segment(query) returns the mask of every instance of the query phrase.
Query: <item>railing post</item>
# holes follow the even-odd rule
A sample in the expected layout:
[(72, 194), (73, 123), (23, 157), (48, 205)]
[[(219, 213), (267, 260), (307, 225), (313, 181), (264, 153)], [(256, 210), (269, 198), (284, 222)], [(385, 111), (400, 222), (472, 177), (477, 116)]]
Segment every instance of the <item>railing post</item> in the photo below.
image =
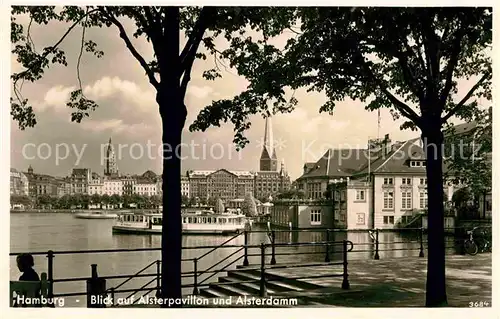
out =
[(260, 291), (259, 293), (260, 297), (267, 297), (267, 291), (265, 277), (265, 250), (266, 248), (264, 243), (261, 243), (261, 270), (260, 287)]
[(105, 279), (99, 278), (97, 272), (97, 264), (91, 264), (91, 278), (87, 282), (87, 308), (106, 308), (106, 303), (110, 301), (105, 300), (106, 290), (106, 284)]
[(330, 240), (329, 231), (327, 228), (326, 233), (326, 247), (325, 258), (325, 262), (330, 262), (329, 250), (330, 250), (329, 242)]
[(341, 288), (344, 289), (349, 289), (350, 287), (350, 285), (348, 279), (348, 271), (347, 252), (348, 252), (347, 247), (347, 241), (345, 240), (343, 240), (343, 279)]
[(375, 251), (374, 258), (375, 260), (379, 260), (380, 259), (379, 252), (379, 228), (375, 229)]
[(420, 248), (419, 257), (424, 257), (423, 239), (423, 235), (424, 229), (422, 226), (420, 229)]
[(273, 229), (271, 232), (271, 244), (272, 254), (270, 263), (271, 265), (275, 265), (276, 264), (275, 251), (275, 232)]
[(249, 265), (248, 256), (248, 232), (246, 229), (244, 232), (244, 255), (243, 266), (247, 266)]
[(194, 282), (193, 295), (198, 295), (199, 293), (197, 279), (198, 273), (197, 269), (197, 265), (198, 259), (196, 258), (195, 257), (193, 261), (194, 263)]
[(161, 295), (161, 261), (159, 260), (156, 261), (157, 269), (157, 289), (156, 296), (158, 299)]
[[(53, 279), (54, 281), (53, 274), (53, 266), (54, 252), (50, 249), (47, 254), (48, 262), (48, 267), (47, 272), (48, 272), (47, 276), (48, 278), (47, 279), (49, 283), (48, 288), (48, 296), (49, 300), (52, 300), (53, 296)], [(55, 307), (54, 303), (49, 303), (50, 307)]]

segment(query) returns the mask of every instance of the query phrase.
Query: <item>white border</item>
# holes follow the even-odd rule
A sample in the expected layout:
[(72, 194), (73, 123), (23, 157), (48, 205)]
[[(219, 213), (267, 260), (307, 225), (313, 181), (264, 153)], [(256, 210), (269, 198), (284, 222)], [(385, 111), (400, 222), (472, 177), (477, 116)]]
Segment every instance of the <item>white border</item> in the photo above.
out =
[[(498, 267), (499, 221), (497, 217), (500, 200), (498, 190), (500, 179), (500, 174), (497, 168), (499, 156), (493, 154), (493, 209), (494, 213), (493, 226), (494, 255), (493, 262), (493, 308), (481, 309), (446, 308), (442, 309), (404, 308), (335, 308), (263, 309), (171, 309), (167, 310), (151, 309), (123, 309), (105, 310), (78, 308), (48, 309), (17, 309), (7, 308), (1, 317), (30, 318), (61, 318), (69, 316), (73, 318), (86, 318), (92, 315), (96, 318), (109, 318), (110, 314), (126, 318), (133, 318), (137, 316), (157, 316), (207, 318), (235, 317), (246, 318), (261, 316), (277, 318), (283, 316), (297, 318), (317, 317), (331, 318), (331, 316), (369, 318), (380, 317), (385, 318), (421, 318), (430, 316), (454, 318), (498, 318), (498, 293), (494, 293), (498, 285), (498, 276), (495, 271)], [(6, 5), (15, 4), (31, 5), (103, 4), (95, 1), (45, 1), (30, 1), (13, 1), (8, 4), (3, 3), (0, 12), (0, 37), (1, 41), (0, 60), (2, 77), (0, 79), (1, 86), (0, 145), (1, 162), (0, 177), (0, 213), (6, 216), (0, 225), (1, 251), (2, 255), (0, 273), (1, 278), (0, 299), (3, 307), (7, 307), (9, 258), (6, 258), (10, 250), (9, 186), (10, 154), (10, 107), (9, 103), (10, 71), (10, 8)], [(337, 1), (316, 1), (300, 2), (281, 0), (274, 0), (273, 5), (290, 6), (294, 5), (341, 6), (353, 5), (378, 6), (494, 6), (494, 1), (465, 1), (450, 0), (437, 2), (423, 1), (352, 1), (341, 3)], [(259, 5), (263, 6), (270, 5), (269, 1), (254, 1), (250, 3), (238, 1), (149, 1), (140, 5), (154, 4), (199, 5)], [(500, 15), (494, 11), (494, 57), (500, 56), (498, 30)], [(493, 64), (494, 70), (494, 101), (500, 101), (500, 90), (496, 90), (500, 71), (499, 65), (494, 58)], [(500, 116), (500, 110), (495, 106), (493, 132), (494, 140), (500, 140), (500, 131), (496, 123)], [(104, 4), (119, 5), (137, 3), (126, 1), (108, 1)], [(157, 311), (166, 311), (162, 315)]]

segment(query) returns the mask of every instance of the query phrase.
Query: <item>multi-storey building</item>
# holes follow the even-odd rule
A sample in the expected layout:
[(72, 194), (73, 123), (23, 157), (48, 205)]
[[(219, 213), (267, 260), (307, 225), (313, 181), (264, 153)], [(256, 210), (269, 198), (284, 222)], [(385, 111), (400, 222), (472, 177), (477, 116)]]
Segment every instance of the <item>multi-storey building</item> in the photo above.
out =
[(103, 180), (102, 187), (102, 192), (103, 196), (105, 194), (110, 196), (113, 195), (117, 195), (122, 196), (123, 194), (123, 183), (121, 179), (110, 179), (106, 178)]
[(88, 190), (88, 194), (91, 195), (97, 194), (98, 195), (103, 195), (103, 191), (104, 183), (103, 178), (102, 178), (96, 173), (92, 173), (92, 177), (90, 181), (89, 180)]
[(260, 171), (255, 174), (255, 189), (254, 193), (256, 198), (263, 200), (273, 196), (278, 193), (282, 193), (288, 191), (291, 187), (291, 182), (289, 177), (284, 168), (284, 162), (282, 164), (280, 172), (266, 171)]
[(134, 194), (137, 194), (143, 196), (152, 196), (157, 195), (157, 187), (156, 182), (152, 182), (154, 183), (138, 183), (133, 186), (134, 188)]
[[(415, 219), (416, 213), (425, 211), (428, 203), (426, 169), (426, 162), (421, 140), (417, 138), (392, 144), (387, 135), (381, 146), (375, 147), (369, 143), (369, 148), (365, 150), (330, 150), (311, 168), (310, 164), (298, 180), (298, 187), (304, 190), (308, 199), (332, 199), (334, 222), (333, 227), (340, 228), (344, 226), (351, 229), (395, 228), (408, 223)], [(454, 190), (454, 185), (445, 183), (444, 188), (446, 196), (445, 200), (450, 200)]]
[(186, 197), (190, 197), (189, 184), (189, 178), (186, 176), (181, 176), (181, 195)]
[(58, 195), (58, 184), (57, 180), (53, 177), (49, 175), (41, 174), (35, 174), (32, 167), (29, 165), (28, 171), (24, 173), (28, 180), (28, 184), (29, 196), (34, 198), (41, 195), (45, 195), (57, 197)]
[(62, 178), (56, 178), (57, 184), (57, 191), (58, 195), (56, 196), (61, 197), (67, 195), (71, 195), (72, 185), (71, 180), (72, 179), (68, 177), (64, 177)]
[(136, 183), (136, 177), (134, 176), (128, 175), (126, 176), (122, 176), (121, 178), (123, 186), (123, 195), (132, 195), (134, 192), (134, 186)]
[(29, 181), (27, 176), (21, 172), (20, 172), (13, 168), (11, 168), (10, 171), (10, 194), (13, 195), (24, 196), (28, 196), (29, 194)]
[(248, 193), (254, 193), (254, 173), (247, 171), (229, 171), (224, 169), (220, 169), (215, 171), (211, 170), (201, 171), (203, 170), (194, 170), (188, 172), (189, 184), (189, 191), (190, 197), (194, 198), (207, 199), (213, 197), (219, 197), (223, 199), (228, 199), (243, 198)]
[(91, 170), (87, 168), (74, 168), (72, 171), (71, 178), (72, 190), (72, 194), (88, 194), (88, 185), (91, 179)]

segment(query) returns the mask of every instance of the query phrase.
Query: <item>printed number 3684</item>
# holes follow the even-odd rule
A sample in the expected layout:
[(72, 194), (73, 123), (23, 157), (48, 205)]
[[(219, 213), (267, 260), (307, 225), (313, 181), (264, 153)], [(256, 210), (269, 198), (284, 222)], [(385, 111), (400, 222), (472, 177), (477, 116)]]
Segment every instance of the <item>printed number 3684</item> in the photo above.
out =
[(469, 302), (469, 307), (489, 307), (489, 302), (485, 301), (478, 301), (474, 302)]

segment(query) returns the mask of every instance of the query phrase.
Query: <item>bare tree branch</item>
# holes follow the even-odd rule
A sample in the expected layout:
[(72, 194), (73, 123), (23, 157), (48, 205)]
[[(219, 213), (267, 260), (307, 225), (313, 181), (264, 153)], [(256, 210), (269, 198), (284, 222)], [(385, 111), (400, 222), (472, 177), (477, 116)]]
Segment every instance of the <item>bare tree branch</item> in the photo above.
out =
[(181, 101), (184, 101), (185, 96), (187, 91), (187, 87), (189, 82), (191, 78), (191, 76), (190, 76), (193, 63), (191, 63), (188, 67), (183, 74), (180, 89), (181, 90), (180, 93)]
[[(355, 62), (360, 64), (364, 68), (366, 72), (374, 83), (378, 86), (380, 90), (393, 104), (398, 111), (399, 111), (416, 125), (419, 126), (420, 122), (420, 118), (410, 106), (401, 101), (397, 98), (390, 92), (388, 87), (386, 83), (375, 75), (365, 59), (361, 53), (358, 46), (356, 45), (352, 46), (352, 47), (356, 48), (356, 56), (357, 58)], [(361, 43), (356, 38), (349, 39), (355, 41), (354, 43)]]
[(481, 84), (490, 76), (491, 76), (491, 71), (487, 71), (481, 78), (469, 91), (458, 104), (457, 104), (449, 111), (447, 115), (445, 115), (442, 119), (442, 123), (446, 123), (449, 118), (450, 118), (457, 113), (460, 109), (468, 100), (474, 93)]
[(188, 65), (194, 61), (195, 55), (198, 49), (199, 45), (206, 30), (210, 21), (209, 20), (210, 16), (216, 13), (215, 7), (203, 7), (199, 17), (193, 29), (193, 31), (190, 35), (188, 41), (185, 46), (180, 55), (181, 66), (182, 64), (181, 70), (189, 67)]
[[(99, 11), (99, 9), (93, 9), (81, 17), (70, 26), (63, 35), (55, 44), (50, 47), (48, 47), (44, 54), (41, 57), (42, 59), (47, 57), (51, 52), (59, 46), (74, 28), (77, 25), (85, 18), (89, 15), (95, 12)], [(14, 84), (15, 86), (19, 78), (21, 78), (27, 73), (31, 70), (32, 66), (30, 67), (29, 67), (25, 70), (12, 76), (14, 79)], [(35, 64), (32, 65), (34, 66)]]
[(154, 72), (150, 68), (143, 57), (140, 55), (131, 42), (123, 26), (113, 15), (109, 13), (105, 10), (101, 8), (101, 12), (107, 17), (110, 22), (114, 24), (118, 28), (120, 32), (120, 36), (124, 41), (127, 47), (132, 54), (139, 62), (145, 71), (150, 83), (157, 89), (159, 89), (159, 84), (155, 77)]
[(458, 60), (461, 50), (461, 42), (464, 36), (463, 29), (460, 29), (457, 33), (453, 41), (453, 45), (451, 55), (445, 70), (445, 86), (441, 92), (440, 101), (442, 103), (441, 108), (445, 105), (447, 99), (452, 87), (453, 79), (453, 72), (458, 62)]
[[(83, 50), (85, 38), (86, 25), (88, 14), (86, 18), (85, 17), (85, 22), (83, 26), (81, 40), (81, 46), (79, 54), (77, 61), (77, 67), (76, 65), (77, 74), (77, 78), (79, 83), (79, 87), (81, 91), (82, 96), (85, 97), (82, 86), (82, 83), (80, 73), (80, 67), (81, 59), (83, 54)], [(87, 7), (87, 11), (88, 13), (88, 9)]]

